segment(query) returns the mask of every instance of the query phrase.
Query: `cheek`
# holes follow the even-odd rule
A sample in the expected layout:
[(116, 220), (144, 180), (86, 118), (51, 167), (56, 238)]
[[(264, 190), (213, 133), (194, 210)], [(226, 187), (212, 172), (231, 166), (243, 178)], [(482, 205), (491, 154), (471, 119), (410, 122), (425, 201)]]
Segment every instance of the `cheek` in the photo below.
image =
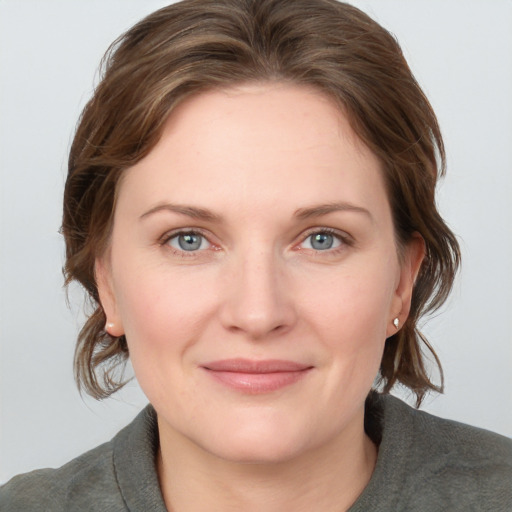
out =
[(148, 360), (160, 357), (164, 351), (168, 355), (177, 355), (197, 340), (205, 320), (214, 314), (215, 306), (214, 296), (210, 293), (204, 293), (207, 279), (200, 273), (170, 272), (164, 268), (139, 267), (135, 272), (131, 266), (132, 272), (121, 271), (119, 275), (124, 277), (118, 281), (117, 294), (119, 308), (134, 367), (137, 363), (136, 359)]
[(372, 385), (379, 368), (386, 339), (387, 326), (394, 288), (394, 265), (364, 265), (361, 272), (353, 266), (349, 271), (332, 272), (328, 288), (315, 287), (308, 299), (303, 299), (306, 306), (302, 313), (308, 324), (317, 330), (317, 339), (321, 340), (329, 359), (332, 393), (338, 395), (342, 392), (357, 395), (356, 400), (364, 397)]
[(324, 279), (317, 276), (304, 286), (302, 293), (303, 314), (316, 324), (321, 325), (332, 332), (332, 336), (336, 337), (336, 333), (349, 345), (357, 342), (360, 347), (365, 344), (365, 340), (371, 341), (375, 339), (384, 340), (386, 336), (386, 329), (394, 291), (394, 265), (368, 265), (364, 264), (348, 267), (332, 272)]
[(211, 294), (203, 293), (205, 289), (200, 287), (199, 279), (184, 276), (177, 272), (170, 273), (161, 268), (144, 268), (134, 272), (132, 266), (132, 271), (121, 275), (130, 277), (119, 283), (118, 302), (129, 350), (131, 363), (139, 384), (151, 403), (162, 408), (171, 400), (177, 416), (187, 417), (194, 414), (191, 408), (196, 407), (201, 396), (193, 386), (194, 379), (190, 380), (192, 386), (184, 387), (183, 382), (191, 377), (194, 367), (192, 359), (194, 352), (191, 348), (195, 346), (203, 334), (210, 318), (214, 315), (215, 307)]

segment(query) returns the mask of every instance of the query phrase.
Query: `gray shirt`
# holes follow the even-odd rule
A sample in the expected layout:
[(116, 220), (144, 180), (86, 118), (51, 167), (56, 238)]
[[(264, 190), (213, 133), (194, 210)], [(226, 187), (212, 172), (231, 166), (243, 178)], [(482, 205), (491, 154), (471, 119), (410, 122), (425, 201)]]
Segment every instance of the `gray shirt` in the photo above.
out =
[[(451, 421), (441, 419), (411, 408), (396, 398), (372, 393), (367, 401), (365, 420), (366, 431), (379, 447), (377, 465), (369, 483), (349, 512), (400, 512), (467, 511), (512, 512), (512, 441), (496, 434)], [(0, 512), (34, 511), (69, 512), (99, 511), (104, 512), (166, 512), (155, 468), (155, 458), (158, 447), (158, 435), (155, 410), (150, 405), (110, 441), (84, 454), (58, 469), (44, 469), (15, 477), (0, 489)]]

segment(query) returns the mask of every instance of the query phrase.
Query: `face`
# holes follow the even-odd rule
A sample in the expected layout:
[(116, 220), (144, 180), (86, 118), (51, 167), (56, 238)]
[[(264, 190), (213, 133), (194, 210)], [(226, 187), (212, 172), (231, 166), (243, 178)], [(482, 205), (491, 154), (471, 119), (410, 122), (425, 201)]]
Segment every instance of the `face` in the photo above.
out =
[(137, 380), (158, 413), (161, 437), (224, 459), (243, 462), (288, 460), (363, 433), (363, 405), (379, 367), (386, 338), (397, 331), (392, 322), (397, 315), (403, 324), (408, 311), (411, 288), (423, 252), (411, 244), (398, 259), (391, 214), (379, 161), (357, 138), (344, 117), (328, 98), (313, 90), (282, 84), (266, 84), (203, 93), (182, 103), (170, 116), (160, 141), (146, 157), (127, 171), (120, 186), (110, 247), (96, 265), (101, 300), (114, 335), (125, 334)]

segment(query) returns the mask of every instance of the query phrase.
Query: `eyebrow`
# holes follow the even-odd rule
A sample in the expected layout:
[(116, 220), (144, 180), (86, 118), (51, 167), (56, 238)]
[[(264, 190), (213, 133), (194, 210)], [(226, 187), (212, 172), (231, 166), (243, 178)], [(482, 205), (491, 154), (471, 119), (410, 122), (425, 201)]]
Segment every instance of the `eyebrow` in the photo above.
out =
[(359, 206), (344, 202), (335, 202), (331, 203), (323, 204), (305, 208), (300, 208), (295, 211), (294, 216), (295, 216), (302, 220), (314, 217), (318, 217), (332, 213), (341, 211), (344, 212), (344, 211), (364, 214), (366, 216), (371, 220), (374, 220), (369, 210)]
[[(345, 202), (335, 202), (297, 209), (294, 213), (294, 217), (304, 220), (314, 217), (318, 217), (332, 213), (342, 211), (361, 213), (373, 220), (371, 213), (367, 209)], [(138, 218), (141, 220), (153, 214), (164, 211), (168, 211), (196, 219), (213, 222), (219, 222), (223, 219), (218, 215), (207, 209), (198, 207), (176, 204), (166, 203), (157, 205), (144, 213)]]
[(220, 216), (207, 209), (198, 207), (176, 204), (166, 203), (157, 205), (144, 213), (140, 216), (139, 221), (153, 214), (164, 211), (168, 211), (196, 219), (213, 222), (220, 222), (221, 218)]

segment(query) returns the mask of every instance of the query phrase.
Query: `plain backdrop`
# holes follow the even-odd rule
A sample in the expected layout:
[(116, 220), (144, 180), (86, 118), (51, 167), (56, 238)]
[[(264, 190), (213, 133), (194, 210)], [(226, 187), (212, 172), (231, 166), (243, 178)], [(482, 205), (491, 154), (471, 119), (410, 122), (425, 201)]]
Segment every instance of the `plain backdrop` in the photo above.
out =
[[(0, 0), (0, 484), (15, 474), (40, 467), (56, 466), (109, 438), (135, 415), (147, 401), (134, 382), (124, 392), (102, 403), (80, 397), (72, 379), (72, 358), (75, 339), (83, 317), (81, 290), (71, 288), (69, 308), (62, 285), (63, 242), (59, 233), (62, 195), (67, 155), (76, 121), (97, 80), (96, 68), (103, 53), (112, 40), (149, 12), (169, 3), (161, 0)], [(448, 175), (439, 188), (439, 207), (460, 240), (465, 263), (452, 297), (442, 313), (426, 323), (425, 330), (445, 366), (446, 395), (428, 397), (422, 408), (437, 414), (512, 436), (512, 227), (512, 0), (362, 0), (354, 2), (397, 36), (415, 74), (438, 114), (448, 152)]]

